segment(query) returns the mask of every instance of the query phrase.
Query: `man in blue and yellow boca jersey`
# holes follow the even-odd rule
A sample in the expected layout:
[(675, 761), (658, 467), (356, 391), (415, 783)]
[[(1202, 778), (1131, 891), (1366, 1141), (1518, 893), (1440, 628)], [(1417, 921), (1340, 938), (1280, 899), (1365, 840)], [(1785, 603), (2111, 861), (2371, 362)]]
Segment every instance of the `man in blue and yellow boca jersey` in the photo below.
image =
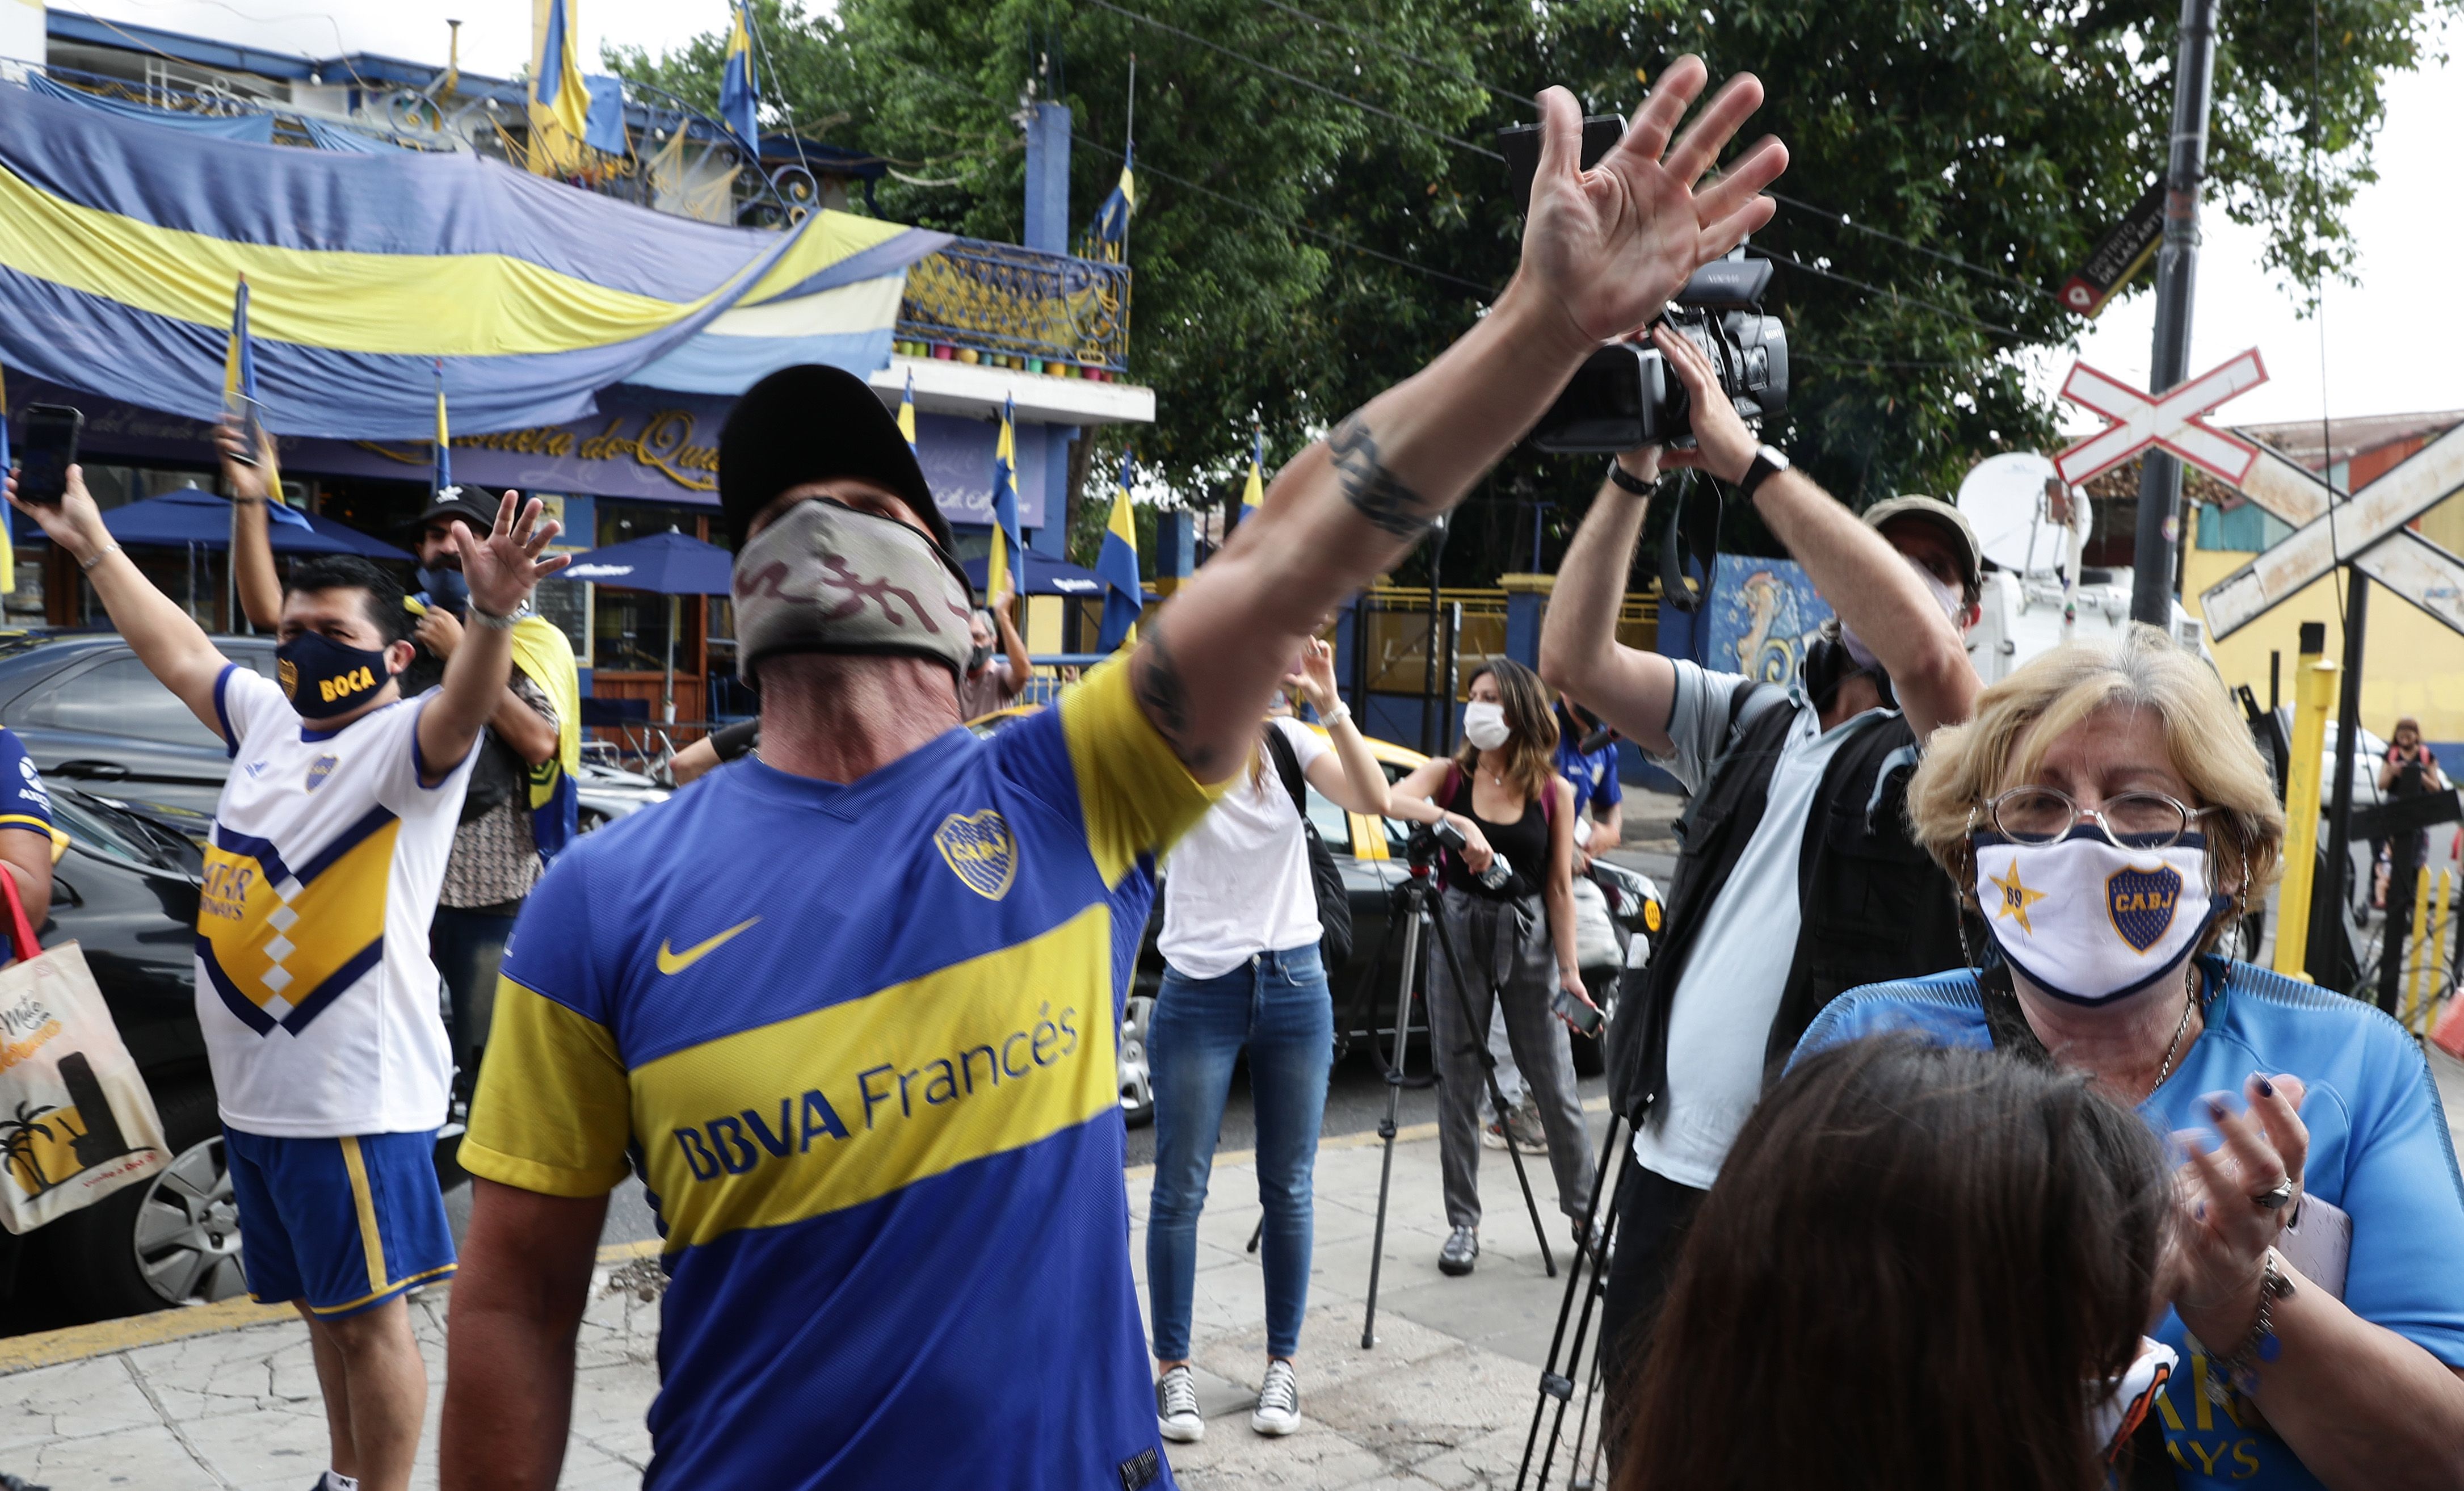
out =
[(1661, 159), (1705, 72), (1691, 58), (1670, 69), (1621, 145), (1583, 173), (1573, 99), (1551, 89), (1522, 274), (1447, 356), (1356, 413), (1284, 470), (1266, 502), (1118, 662), (988, 740), (958, 728), (970, 596), (932, 493), (876, 394), (853, 375), (809, 366), (773, 374), (738, 400), (720, 441), (720, 495), (738, 544), (733, 588), (739, 652), (761, 689), (760, 746), (669, 800), (583, 840), (549, 868), (514, 934), (463, 1163), (479, 1178), (451, 1314), (441, 1477), (446, 1491), (554, 1486), (563, 1455), (579, 1325), (610, 1188), (638, 1173), (660, 1214), (667, 1274), (649, 1487), (969, 1486), (1132, 1491), (1169, 1484), (1132, 1279), (1114, 1059), (1116, 959), (1139, 861), (1190, 826), (1254, 749), (1257, 711), (1315, 620), (1397, 561), (1531, 423), (1598, 340), (1647, 321), (1694, 269), (1769, 215), (1754, 194), (1785, 160), (1773, 145), (1748, 152), (1698, 199), (1689, 190), (1759, 95), (1741, 79)]
[(33, 761), (12, 731), (0, 727), (0, 866), (11, 878), (32, 927), (39, 932), (47, 917), (52, 894), (55, 830), (52, 827), (50, 797)]
[(436, 690), (406, 702), (395, 678), (410, 656), (400, 586), (363, 559), (321, 558), (295, 567), (280, 613), (275, 682), (232, 662), (118, 549), (73, 466), (61, 504), (26, 510), (82, 569), (138, 658), (227, 744), (233, 760), (208, 844), (196, 938), (196, 1005), (214, 1082), (253, 1296), (294, 1305), (309, 1324), (334, 1458), (323, 1483), (399, 1491), (407, 1485), (425, 1409), (427, 1377), (401, 1294), (414, 1283), (451, 1273), (455, 1258), (429, 1151), (447, 1107), (449, 1062), (426, 936), (476, 741), (507, 676), (510, 625), (539, 577), (564, 562), (536, 559), (557, 528), (507, 495), (486, 538), (457, 532), (476, 624)]

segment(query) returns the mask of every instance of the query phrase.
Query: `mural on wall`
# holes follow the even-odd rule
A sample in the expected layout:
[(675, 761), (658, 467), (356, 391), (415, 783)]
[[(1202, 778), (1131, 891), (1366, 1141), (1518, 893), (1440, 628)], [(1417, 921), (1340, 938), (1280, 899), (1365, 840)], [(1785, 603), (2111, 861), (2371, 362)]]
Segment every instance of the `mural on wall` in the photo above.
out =
[(1769, 682), (1785, 683), (1796, 676), (1807, 646), (1833, 610), (1820, 599), (1803, 569), (1792, 560), (1720, 554), (1707, 608), (1708, 642), (1704, 666)]

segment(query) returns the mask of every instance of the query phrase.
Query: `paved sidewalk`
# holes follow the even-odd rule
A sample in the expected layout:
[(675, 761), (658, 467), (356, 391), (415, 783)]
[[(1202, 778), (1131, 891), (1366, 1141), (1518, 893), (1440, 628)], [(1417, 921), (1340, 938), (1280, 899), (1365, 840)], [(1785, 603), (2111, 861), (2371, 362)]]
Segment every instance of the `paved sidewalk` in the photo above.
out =
[[(1484, 1258), (1472, 1278), (1443, 1279), (1435, 1262), (1444, 1234), (1434, 1125), (1420, 1125), (1397, 1137), (1375, 1348), (1359, 1346), (1382, 1149), (1372, 1134), (1331, 1139), (1318, 1157), (1316, 1261), (1301, 1361), (1305, 1429), (1280, 1441), (1254, 1436), (1245, 1420), (1265, 1361), (1262, 1273), (1244, 1244), (1260, 1214), (1250, 1155), (1221, 1155), (1200, 1234), (1194, 1351), (1210, 1423), (1205, 1441), (1170, 1451), (1177, 1479), (1195, 1491), (1270, 1486), (1326, 1488), (1481, 1487), (1511, 1483), (1563, 1285), (1546, 1278), (1504, 1153), (1484, 1151)], [(240, 1302), (0, 1342), (1, 1470), (62, 1491), (116, 1486), (168, 1491), (306, 1491), (325, 1465), (325, 1431), (304, 1326), (283, 1313)], [(647, 1248), (607, 1248), (582, 1332), (573, 1431), (561, 1485), (591, 1491), (636, 1486), (650, 1451), (643, 1415), (655, 1388), (657, 1308), (623, 1286), (643, 1270), (627, 1262)], [(411, 1305), (430, 1373), (429, 1427), (414, 1486), (435, 1487), (435, 1419), (441, 1405), (447, 1294), (440, 1288)], [(1126, 1176), (1142, 1305), (1149, 1171), (1137, 1166)], [(1545, 1158), (1526, 1159), (1562, 1267), (1568, 1245)]]

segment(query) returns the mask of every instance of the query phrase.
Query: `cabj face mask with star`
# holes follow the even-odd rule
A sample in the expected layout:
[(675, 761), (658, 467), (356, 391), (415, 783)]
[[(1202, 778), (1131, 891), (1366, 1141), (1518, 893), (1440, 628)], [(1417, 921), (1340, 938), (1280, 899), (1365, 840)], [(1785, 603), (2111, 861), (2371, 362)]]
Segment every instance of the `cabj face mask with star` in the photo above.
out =
[(2232, 898), (2210, 892), (2205, 835), (2189, 831), (2164, 848), (2119, 847), (2095, 826), (2079, 822), (2061, 839), (2048, 843), (2017, 843), (1989, 830), (1973, 831), (1974, 893), (1991, 933), (2006, 959), (2035, 986), (2067, 1002), (2091, 1006), (2136, 994), (2178, 968)]

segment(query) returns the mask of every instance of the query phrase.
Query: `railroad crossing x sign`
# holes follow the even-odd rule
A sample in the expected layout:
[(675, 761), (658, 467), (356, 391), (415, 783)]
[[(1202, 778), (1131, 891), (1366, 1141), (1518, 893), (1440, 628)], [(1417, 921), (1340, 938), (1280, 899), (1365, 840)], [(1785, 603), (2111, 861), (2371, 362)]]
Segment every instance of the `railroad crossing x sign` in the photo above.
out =
[(2056, 457), (2056, 468), (2064, 481), (2077, 486), (2157, 445), (2231, 485), (2238, 485), (2259, 456), (2257, 447), (2206, 424), (2201, 417), (2218, 406), (2269, 379), (2262, 361), (2255, 348), (2159, 396), (2150, 396), (2081, 362), (2075, 365), (2061, 391), (2062, 396), (2108, 419), (2107, 428), (2070, 447)]
[(2464, 487), (2464, 425), (2459, 425), (2341, 503), (2321, 478), (2273, 450), (2263, 449), (2235, 486), (2257, 505), (2298, 530), (2203, 593), (2203, 613), (2212, 637), (2226, 637), (2346, 561), (2458, 632), (2464, 632), (2464, 561), (2405, 526)]

